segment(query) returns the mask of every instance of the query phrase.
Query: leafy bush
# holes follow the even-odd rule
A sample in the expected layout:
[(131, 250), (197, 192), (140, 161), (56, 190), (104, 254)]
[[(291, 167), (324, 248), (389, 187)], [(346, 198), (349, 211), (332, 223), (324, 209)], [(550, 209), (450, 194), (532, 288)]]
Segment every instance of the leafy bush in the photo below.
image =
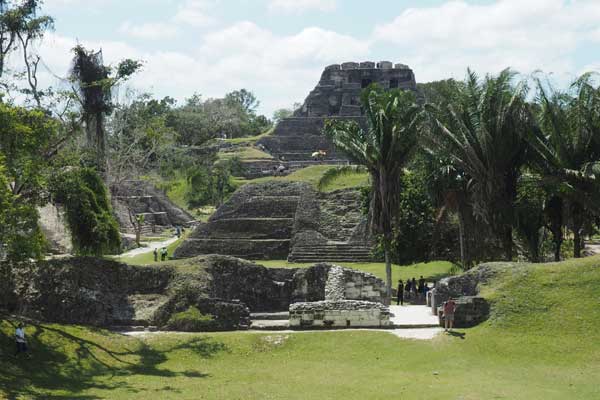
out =
[(31, 258), (37, 259), (41, 258), (45, 249), (45, 241), (38, 224), (38, 214), (35, 207), (22, 201), (19, 197), (14, 195), (9, 189), (9, 181), (6, 176), (4, 166), (0, 157), (0, 260), (5, 259), (12, 261), (21, 261)]
[(210, 315), (206, 315), (201, 313), (198, 308), (191, 306), (185, 311), (173, 314), (169, 319), (165, 327), (171, 330), (190, 332), (194, 332), (207, 330), (211, 330), (215, 324), (214, 317)]
[(112, 208), (108, 199), (106, 187), (96, 172), (88, 168), (69, 170), (53, 177), (50, 187), (55, 201), (64, 205), (69, 228), (72, 234), (73, 245), (77, 254), (84, 255), (98, 255), (116, 253), (120, 250), (120, 237), (118, 224), (113, 215)]

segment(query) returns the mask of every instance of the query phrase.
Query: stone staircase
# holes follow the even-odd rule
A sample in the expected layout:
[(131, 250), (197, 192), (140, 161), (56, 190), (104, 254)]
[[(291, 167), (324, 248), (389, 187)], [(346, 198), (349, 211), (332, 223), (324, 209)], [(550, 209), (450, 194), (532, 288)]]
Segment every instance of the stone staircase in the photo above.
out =
[[(336, 151), (332, 143), (322, 132), (325, 119), (324, 117), (291, 117), (282, 120), (277, 125), (272, 135), (267, 136), (259, 140), (258, 144), (264, 146), (278, 161), (280, 157), (285, 161), (312, 161), (312, 153), (321, 150), (326, 151), (327, 155), (324, 159), (325, 163), (344, 161), (348, 159), (342, 154)], [(337, 117), (335, 118), (340, 119), (362, 121), (361, 117)]]
[(325, 262), (368, 262), (372, 261), (371, 248), (363, 245), (343, 242), (328, 242), (323, 244), (306, 246), (295, 246), (288, 257), (288, 261), (300, 263)]
[(286, 259), (289, 252), (295, 215), (301, 193), (307, 189), (308, 185), (303, 183), (279, 182), (269, 182), (261, 184), (249, 184), (236, 191), (229, 201), (219, 208), (207, 223), (200, 226), (175, 252), (174, 258), (183, 258), (206, 254), (215, 254), (228, 255), (248, 259)]

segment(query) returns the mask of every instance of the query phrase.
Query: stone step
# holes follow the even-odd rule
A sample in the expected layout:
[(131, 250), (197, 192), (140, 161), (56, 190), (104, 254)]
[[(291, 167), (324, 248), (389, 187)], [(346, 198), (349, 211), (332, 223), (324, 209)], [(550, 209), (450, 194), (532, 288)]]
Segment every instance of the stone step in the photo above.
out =
[(195, 238), (188, 238), (175, 252), (175, 258), (184, 258), (197, 255), (220, 254), (249, 259), (283, 259), (288, 257), (291, 239), (249, 239), (241, 238), (219, 239)]
[(289, 319), (289, 311), (283, 311), (281, 312), (268, 312), (252, 313), (250, 314), (251, 320), (283, 320), (288, 321)]
[(252, 320), (250, 327), (251, 330), (289, 330), (289, 320), (272, 320), (266, 319), (268, 320)]

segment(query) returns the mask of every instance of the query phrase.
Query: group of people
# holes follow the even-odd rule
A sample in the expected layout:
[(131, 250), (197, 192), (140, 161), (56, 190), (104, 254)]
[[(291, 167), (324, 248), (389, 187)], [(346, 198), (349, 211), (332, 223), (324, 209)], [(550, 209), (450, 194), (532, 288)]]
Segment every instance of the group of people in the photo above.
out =
[(416, 301), (420, 300), (426, 300), (427, 293), (430, 289), (429, 286), (423, 276), (420, 276), (420, 279), (418, 281), (414, 278), (407, 280), (406, 284), (400, 279), (398, 283), (397, 294), (397, 305), (403, 305), (405, 299), (411, 299)]
[(162, 247), (160, 250), (157, 248), (154, 249), (153, 253), (155, 262), (158, 262), (158, 258), (160, 254), (160, 257), (161, 261), (167, 261), (168, 251), (166, 247)]
[[(398, 283), (397, 294), (397, 305), (403, 305), (405, 298), (413, 298), (414, 300), (425, 299), (430, 288), (425, 279), (424, 279), (422, 275), (418, 281), (414, 277), (410, 280), (407, 280), (406, 284), (400, 279)], [(456, 308), (456, 302), (451, 298), (444, 303), (442, 309), (445, 331), (447, 332), (453, 330), (454, 316)]]

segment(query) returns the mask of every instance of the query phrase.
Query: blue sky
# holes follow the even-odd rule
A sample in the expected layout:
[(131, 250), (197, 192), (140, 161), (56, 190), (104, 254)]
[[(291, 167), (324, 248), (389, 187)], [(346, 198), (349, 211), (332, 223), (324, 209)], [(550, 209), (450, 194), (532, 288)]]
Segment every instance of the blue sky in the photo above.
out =
[[(129, 84), (138, 91), (150, 92), (159, 97), (169, 95), (181, 100), (196, 92), (206, 97), (218, 97), (229, 91), (243, 87), (254, 91), (262, 103), (260, 111), (268, 115), (274, 110), (301, 101), (316, 84), (325, 65), (347, 61), (387, 60), (409, 64), (420, 82), (453, 77), (462, 79), (468, 66), (481, 73), (495, 73), (509, 65), (526, 75), (539, 69), (552, 74), (558, 82), (564, 84), (585, 70), (600, 70), (600, 0), (489, 0), (485, 1), (401, 0), (360, 1), (356, 0), (45, 0), (45, 11), (56, 18), (56, 30), (39, 45), (39, 50), (52, 73), (62, 76), (66, 74), (71, 56), (69, 51), (77, 41), (92, 48), (102, 48), (106, 62), (114, 63), (125, 57), (145, 60), (144, 71)], [(51, 85), (53, 79), (49, 73), (45, 78)]]

